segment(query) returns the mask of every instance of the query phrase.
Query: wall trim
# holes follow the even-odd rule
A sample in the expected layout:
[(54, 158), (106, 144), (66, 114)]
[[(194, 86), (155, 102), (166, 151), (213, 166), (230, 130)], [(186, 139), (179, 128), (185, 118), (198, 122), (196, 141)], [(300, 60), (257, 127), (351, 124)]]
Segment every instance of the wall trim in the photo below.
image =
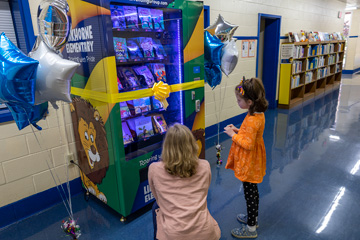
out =
[(359, 72), (360, 72), (360, 67), (352, 70), (342, 70), (342, 74), (353, 74)]
[[(23, 219), (31, 216), (62, 202), (60, 195), (56, 187), (54, 187), (44, 191), (25, 198), (5, 206), (0, 207), (0, 229), (11, 224), (19, 221)], [(71, 196), (74, 196), (78, 194), (83, 192), (81, 180), (80, 177), (70, 181)], [(66, 183), (63, 184), (64, 189), (66, 189)]]
[(256, 36), (233, 36), (233, 38), (236, 38), (238, 40), (258, 40), (258, 37)]

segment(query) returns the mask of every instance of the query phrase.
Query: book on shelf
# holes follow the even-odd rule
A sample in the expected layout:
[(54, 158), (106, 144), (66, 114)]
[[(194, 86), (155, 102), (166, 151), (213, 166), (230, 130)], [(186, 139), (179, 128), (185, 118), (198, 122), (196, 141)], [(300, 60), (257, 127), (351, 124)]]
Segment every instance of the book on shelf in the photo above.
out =
[(326, 68), (321, 68), (317, 70), (317, 79), (323, 78), (327, 75), (328, 69)]
[(340, 66), (341, 68), (340, 64), (336, 64), (336, 73), (340, 71)]
[(320, 56), (319, 58), (318, 67), (321, 67), (325, 65), (325, 57), (324, 56)]
[(318, 57), (312, 57), (314, 58), (310, 58), (306, 59), (306, 70), (309, 70), (314, 69), (318, 67), (318, 63), (319, 59)]
[(124, 145), (128, 144), (135, 141), (134, 140), (134, 139), (131, 132), (127, 122), (125, 121), (122, 122), (122, 127), (123, 141)]
[(135, 111), (135, 114), (145, 113), (149, 111), (151, 111), (151, 106), (150, 97), (144, 97), (146, 98), (134, 99), (133, 102), (134, 107)]
[(139, 140), (148, 138), (154, 135), (154, 133), (152, 121), (151, 117), (140, 116), (140, 117), (134, 119), (135, 127), (135, 132), (136, 130), (137, 137)]
[(329, 48), (330, 50), (329, 44), (324, 44), (326, 45), (321, 45), (321, 53), (320, 54), (322, 55), (330, 53), (329, 52)]
[(315, 56), (319, 53), (318, 52), (319, 45), (311, 45), (309, 48), (308, 56)]
[(336, 55), (336, 63), (340, 61), (339, 54), (338, 52)]
[(131, 115), (130, 109), (129, 108), (127, 102), (121, 102), (119, 103), (120, 109), (120, 114), (122, 119), (125, 118), (130, 117)]
[(300, 75), (295, 75), (291, 77), (291, 88), (295, 88), (299, 86), (300, 84)]
[(167, 125), (165, 120), (162, 114), (157, 114), (152, 116), (152, 120), (153, 126), (155, 130), (155, 133), (165, 133), (167, 130)]
[(330, 55), (328, 58), (328, 65), (334, 64), (335, 62), (335, 55)]
[(293, 58), (303, 58), (304, 56), (304, 47), (302, 46), (294, 46), (293, 51)]
[(305, 78), (305, 83), (310, 83), (312, 81), (313, 77), (313, 72), (311, 71), (307, 72), (306, 71)]
[(344, 44), (340, 43), (336, 46), (338, 46), (337, 52), (338, 52), (342, 51), (342, 47), (343, 45)]
[(293, 61), (292, 70), (293, 75), (295, 73), (301, 72), (302, 70), (302, 61)]
[(335, 45), (333, 44), (329, 44), (329, 53), (334, 53), (335, 47)]

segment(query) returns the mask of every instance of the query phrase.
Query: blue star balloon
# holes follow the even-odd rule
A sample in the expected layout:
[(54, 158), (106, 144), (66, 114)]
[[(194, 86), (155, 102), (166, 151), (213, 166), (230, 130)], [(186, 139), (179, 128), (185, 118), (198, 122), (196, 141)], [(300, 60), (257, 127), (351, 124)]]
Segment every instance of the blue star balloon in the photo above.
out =
[(212, 63), (217, 65), (221, 65), (221, 57), (222, 49), (224, 45), (216, 36), (212, 36), (208, 31), (205, 31), (204, 34), (204, 50), (205, 62), (207, 62)]
[(47, 108), (47, 104), (40, 106), (34, 106), (35, 96), (36, 73), (38, 65), (38, 61), (26, 56), (6, 37), (5, 33), (0, 34), (0, 63), (1, 61), (0, 70), (0, 103), (5, 103), (9, 108), (19, 129), (20, 130), (31, 123), (34, 124), (39, 120), (40, 115), (43, 116), (43, 109)]
[(221, 83), (222, 75), (220, 66), (215, 64), (209, 63), (205, 63), (205, 80), (210, 86), (213, 89), (218, 85)]

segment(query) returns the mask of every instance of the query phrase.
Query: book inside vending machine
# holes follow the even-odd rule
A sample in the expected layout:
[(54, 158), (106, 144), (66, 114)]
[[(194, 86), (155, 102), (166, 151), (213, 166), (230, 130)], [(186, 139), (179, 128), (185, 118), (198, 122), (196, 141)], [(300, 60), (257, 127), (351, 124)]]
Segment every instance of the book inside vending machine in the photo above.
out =
[[(199, 146), (199, 157), (204, 158), (205, 147), (204, 96), (204, 86), (203, 3), (194, 1), (142, 1), (126, 0), (104, 1), (90, 1), (68, 0), (71, 14), (72, 26), (68, 42), (62, 52), (65, 58), (82, 63), (73, 78), (71, 91), (73, 98), (71, 110), (77, 155), (81, 169), (80, 173), (84, 188), (125, 217), (154, 201), (147, 179), (148, 167), (152, 162), (161, 160), (162, 142), (169, 126), (175, 123), (185, 124), (192, 130)], [(154, 84), (169, 84), (170, 94), (166, 102), (157, 100), (154, 95)]]

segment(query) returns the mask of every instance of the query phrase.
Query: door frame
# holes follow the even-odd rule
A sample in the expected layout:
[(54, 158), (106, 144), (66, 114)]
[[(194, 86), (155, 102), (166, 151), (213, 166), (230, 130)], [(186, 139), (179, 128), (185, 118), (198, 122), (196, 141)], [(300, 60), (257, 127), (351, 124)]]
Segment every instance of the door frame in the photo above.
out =
[[(268, 62), (267, 67), (269, 63), (273, 66), (270, 67), (276, 69), (276, 75), (273, 79), (274, 82), (268, 86), (268, 84), (266, 84), (267, 88), (266, 89), (267, 96), (269, 103), (269, 108), (276, 108), (277, 106), (277, 90), (278, 74), (279, 58), (280, 42), (281, 20), (281, 16), (277, 15), (273, 15), (269, 14), (259, 13), (258, 16), (258, 29), (257, 36), (258, 40), (257, 49), (256, 75), (256, 77), (260, 77), (258, 75), (258, 68), (259, 52), (260, 32), (261, 20), (264, 19), (264, 20), (268, 19), (277, 20), (275, 30), (276, 28), (276, 32), (273, 33), (273, 37), (272, 38), (274, 42), (275, 47), (274, 52), (276, 53), (274, 58), (270, 59), (271, 60), (266, 62)], [(264, 41), (264, 51), (265, 49), (266, 44)], [(267, 60), (263, 58), (263, 63)]]

